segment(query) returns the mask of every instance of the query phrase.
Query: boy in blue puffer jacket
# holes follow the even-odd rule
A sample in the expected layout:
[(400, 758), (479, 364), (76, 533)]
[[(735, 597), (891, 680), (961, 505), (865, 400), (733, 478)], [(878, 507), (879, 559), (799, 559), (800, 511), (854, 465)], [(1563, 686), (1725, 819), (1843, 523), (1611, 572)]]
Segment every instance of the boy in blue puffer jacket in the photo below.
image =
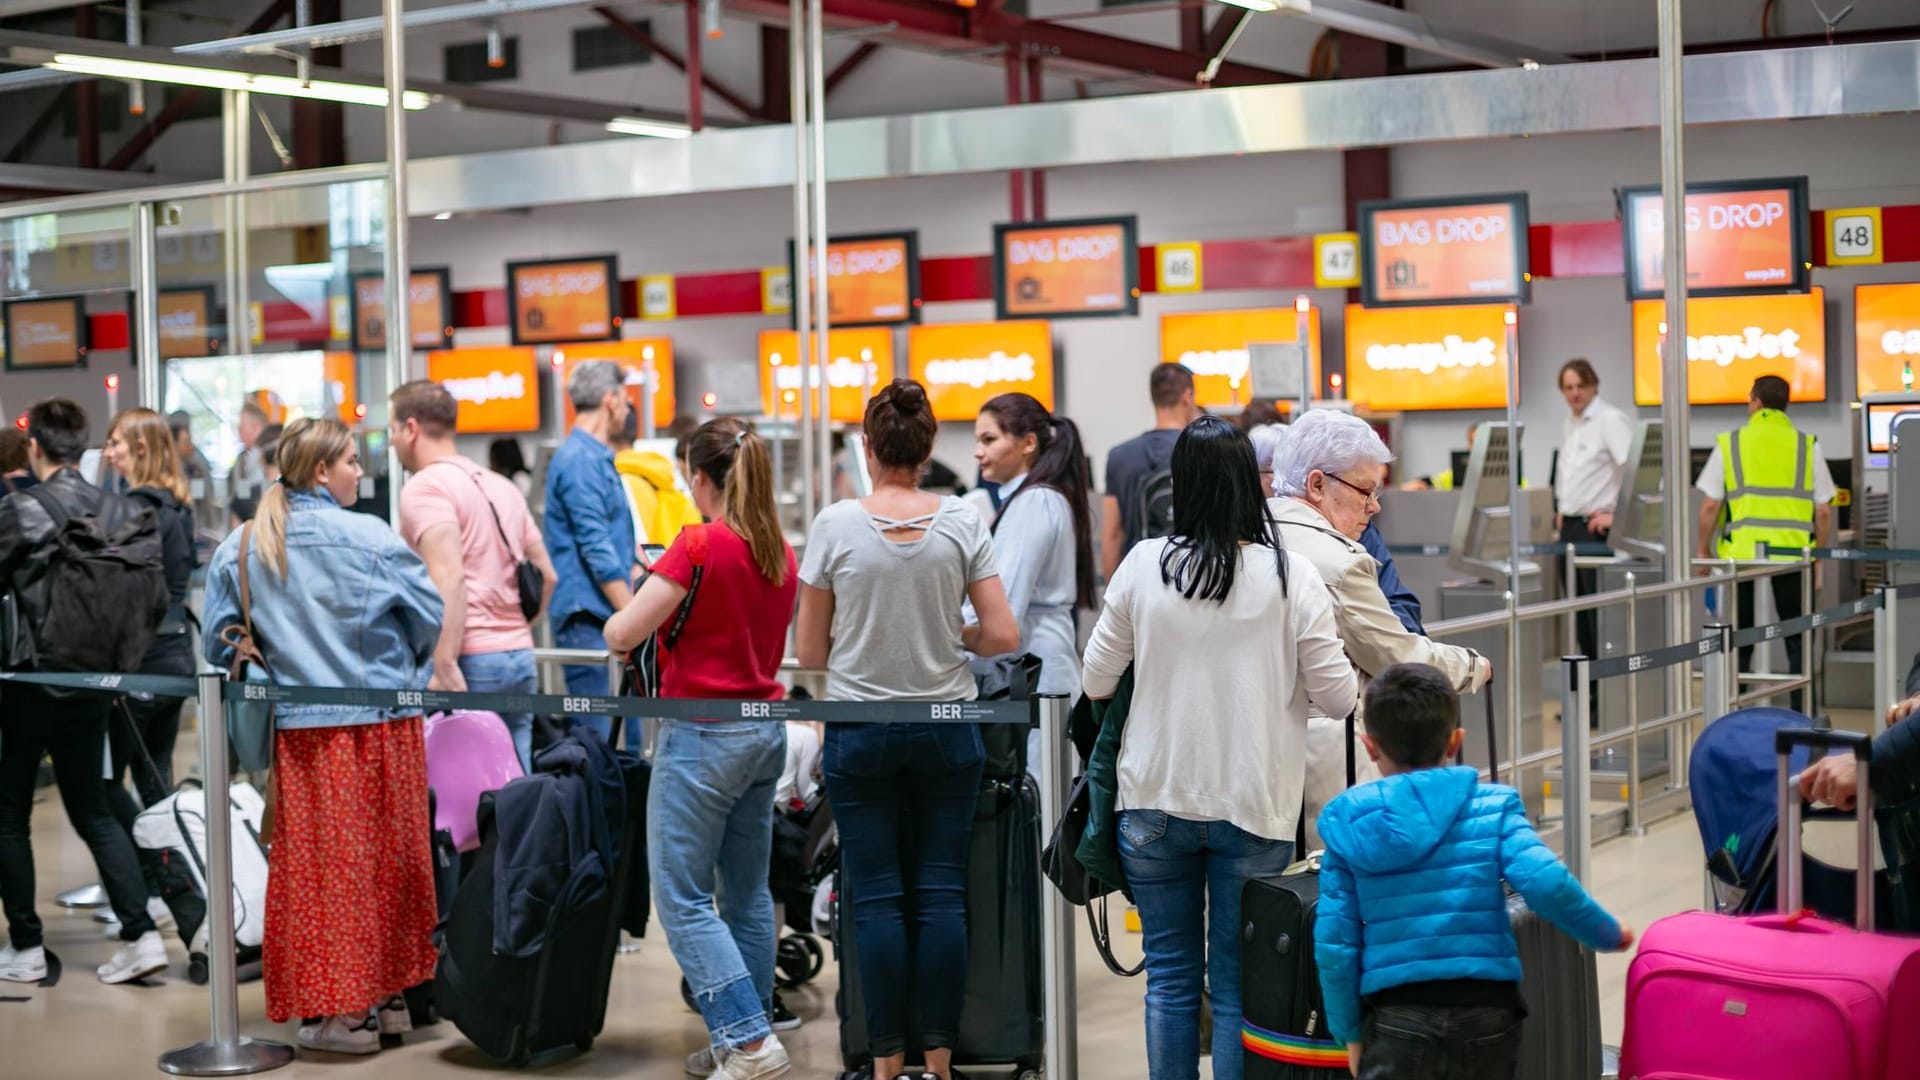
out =
[(1400, 664), (1378, 673), (1366, 691), (1364, 744), (1385, 777), (1349, 790), (1328, 803), (1318, 820), (1325, 847), (1315, 931), (1317, 960), (1330, 1032), (1348, 1045), (1350, 1066), (1360, 1080), (1445, 1077), (1449, 1080), (1514, 1080), (1524, 1009), (1519, 991), (1522, 970), (1508, 915), (1503, 879), (1524, 897), (1533, 910), (1591, 948), (1605, 952), (1630, 946), (1634, 936), (1595, 902), (1534, 833), (1516, 790), (1480, 782), (1474, 768), (1448, 766), (1462, 743), (1458, 697), (1442, 673), (1425, 664)]

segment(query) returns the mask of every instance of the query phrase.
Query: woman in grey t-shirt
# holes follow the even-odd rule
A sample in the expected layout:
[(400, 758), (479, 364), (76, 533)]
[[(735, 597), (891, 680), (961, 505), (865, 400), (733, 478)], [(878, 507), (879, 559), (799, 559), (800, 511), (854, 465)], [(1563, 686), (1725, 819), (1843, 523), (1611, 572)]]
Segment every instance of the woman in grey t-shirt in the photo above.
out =
[[(897, 379), (870, 400), (864, 423), (874, 494), (840, 502), (819, 513), (809, 532), (802, 568), (796, 651), (803, 666), (827, 668), (830, 700), (971, 700), (976, 692), (965, 654), (996, 655), (1019, 648), (1020, 635), (995, 568), (988, 531), (974, 510), (958, 498), (933, 496), (917, 488), (938, 429), (924, 387)], [(850, 906), (874, 1080), (893, 1080), (903, 1070), (907, 1029), (919, 1031), (929, 1071), (950, 1080), (966, 967), (965, 882), (974, 812), (984, 757), (979, 729), (971, 724), (833, 725), (827, 727), (823, 768), (841, 837), (844, 901)], [(969, 600), (979, 619), (964, 624), (962, 607)]]

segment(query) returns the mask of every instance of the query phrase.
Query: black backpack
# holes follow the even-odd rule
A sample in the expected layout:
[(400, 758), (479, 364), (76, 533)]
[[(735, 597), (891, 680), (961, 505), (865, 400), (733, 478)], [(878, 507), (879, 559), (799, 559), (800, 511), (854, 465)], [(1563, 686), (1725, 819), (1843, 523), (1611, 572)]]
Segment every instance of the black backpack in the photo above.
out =
[(45, 672), (135, 672), (171, 604), (163, 568), (163, 545), (154, 512), (111, 493), (102, 492), (101, 513), (70, 516), (54, 495), (39, 485), (24, 492), (43, 507), (53, 522), (50, 560), (40, 585), (45, 602), (32, 636), (32, 667)]
[(1148, 463), (1151, 467), (1142, 481), (1135, 495), (1133, 520), (1134, 524), (1133, 534), (1128, 537), (1129, 547), (1143, 540), (1171, 535), (1174, 527), (1173, 500), (1173, 488), (1170, 460), (1157, 462), (1149, 455)]

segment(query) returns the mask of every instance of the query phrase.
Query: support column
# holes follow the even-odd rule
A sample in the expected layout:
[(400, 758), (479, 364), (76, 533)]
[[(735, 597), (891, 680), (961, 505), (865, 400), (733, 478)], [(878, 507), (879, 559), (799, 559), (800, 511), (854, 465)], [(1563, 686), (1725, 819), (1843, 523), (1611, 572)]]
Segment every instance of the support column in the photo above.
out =
[[(74, 84), (72, 99), (77, 139), (77, 165), (83, 169), (97, 169), (100, 165), (100, 111), (99, 82), (93, 79), (85, 79)], [(95, 6), (89, 4), (76, 8), (74, 14), (74, 31), (77, 38), (91, 39), (96, 36)]]
[[(1043, 221), (1047, 220), (1046, 201), (1046, 171), (1042, 169), (1029, 170), (1030, 203), (1032, 220)], [(1044, 101), (1043, 61), (1038, 53), (1026, 57), (1026, 100), (1029, 104)]]
[[(1013, 46), (1008, 46), (1004, 58), (1006, 78), (1006, 100), (1008, 105), (1017, 105), (1023, 102), (1023, 79), (1022, 60)], [(1027, 221), (1025, 170), (1015, 169), (1008, 172), (1010, 207), (1010, 220), (1014, 222)]]
[(702, 32), (699, 0), (685, 0), (686, 43), (685, 50), (688, 101), (687, 114), (689, 127), (696, 132), (702, 130), (704, 125), (704, 89), (702, 79)]
[[(1665, 231), (1663, 273), (1668, 341), (1681, 343), (1671, 354), (1682, 355), (1687, 340), (1684, 136), (1683, 54), (1680, 0), (1658, 0), (1658, 40), (1660, 105), (1661, 177)], [(1662, 379), (1663, 482), (1670, 506), (1688, 505), (1682, 495), (1691, 487), (1687, 363), (1664, 364)], [(1687, 580), (1690, 576), (1694, 537), (1689, 513), (1664, 514), (1665, 573), (1667, 582)], [(1688, 640), (1691, 614), (1688, 594), (1677, 593), (1668, 598), (1669, 642)], [(1691, 682), (1676, 675), (1669, 680), (1669, 697), (1676, 708), (1683, 707)], [(1810, 709), (1818, 709), (1819, 702), (1809, 701)], [(1817, 658), (1808, 656), (1809, 671)]]

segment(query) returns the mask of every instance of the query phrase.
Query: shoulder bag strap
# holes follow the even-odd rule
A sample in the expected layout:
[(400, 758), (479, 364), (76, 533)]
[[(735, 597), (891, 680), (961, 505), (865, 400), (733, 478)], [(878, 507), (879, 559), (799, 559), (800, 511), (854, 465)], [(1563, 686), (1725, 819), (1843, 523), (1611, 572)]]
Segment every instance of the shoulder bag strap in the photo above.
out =
[(58, 500), (40, 484), (25, 489), (24, 493), (41, 505), (52, 521), (56, 533), (63, 529), (69, 520), (67, 513), (59, 504)]
[[(489, 510), (496, 527), (496, 531), (510, 556), (517, 561), (523, 561), (525, 557), (516, 551), (515, 547), (505, 532), (502, 520), (495, 505), (484, 489), (480, 473), (466, 473), (481, 495)], [(432, 463), (427, 468), (441, 464), (454, 464), (451, 459), (443, 458)]]
[(680, 605), (671, 624), (662, 640), (666, 648), (670, 650), (674, 648), (690, 616), (692, 606), (703, 578), (708, 554), (708, 525), (687, 526), (683, 533), (691, 568), (691, 575), (687, 593)]

